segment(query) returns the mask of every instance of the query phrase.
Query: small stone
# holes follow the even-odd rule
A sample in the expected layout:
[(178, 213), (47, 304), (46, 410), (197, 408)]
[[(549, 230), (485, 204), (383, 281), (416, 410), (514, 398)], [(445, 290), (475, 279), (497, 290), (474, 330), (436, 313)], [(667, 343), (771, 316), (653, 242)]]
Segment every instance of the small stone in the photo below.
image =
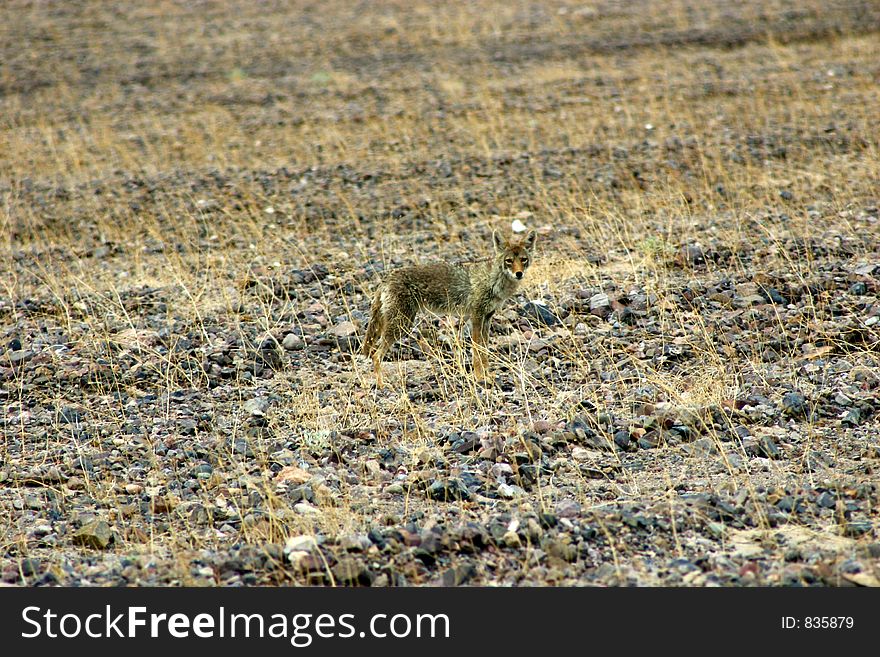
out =
[(523, 308), (524, 312), (526, 316), (537, 320), (541, 323), (548, 326), (555, 326), (560, 323), (559, 318), (547, 307), (546, 303), (541, 300), (533, 300), (526, 303)]
[(24, 558), (19, 563), (19, 569), (22, 575), (26, 576), (31, 576), (40, 572), (41, 568), (41, 563), (39, 559), (33, 558)]
[(500, 483), (497, 488), (498, 494), (505, 499), (514, 499), (526, 495), (525, 490), (518, 486), (505, 483)]
[(522, 544), (520, 539), (518, 535), (515, 531), (507, 531), (502, 537), (501, 541), (503, 545), (509, 548), (515, 549), (520, 548)]
[(80, 528), (73, 536), (72, 541), (74, 544), (97, 549), (105, 549), (113, 540), (113, 534), (107, 522), (102, 520), (97, 520), (89, 523)]
[(861, 422), (861, 411), (858, 407), (854, 407), (845, 412), (841, 419), (841, 423), (851, 426), (858, 426)]
[(808, 411), (806, 399), (803, 394), (796, 392), (790, 392), (783, 395), (782, 402), (783, 411), (788, 415), (792, 417), (805, 417)]
[(471, 579), (476, 575), (476, 568), (471, 564), (461, 564), (443, 572), (441, 578), (443, 586), (449, 587), (462, 585)]
[(291, 483), (295, 485), (305, 484), (312, 479), (312, 475), (307, 471), (297, 466), (289, 465), (281, 469), (275, 476), (274, 480), (276, 484), (281, 483)]
[(30, 359), (34, 356), (34, 352), (30, 350), (24, 350), (20, 349), (11, 351), (6, 355), (10, 363), (14, 365), (25, 362)]
[(246, 401), (243, 407), (246, 412), (253, 416), (261, 417), (264, 416), (269, 407), (269, 401), (264, 397), (257, 397)]
[(554, 427), (550, 422), (543, 420), (539, 420), (534, 422), (532, 428), (535, 433), (544, 434), (550, 431)]
[(590, 313), (603, 318), (608, 316), (611, 311), (611, 303), (607, 294), (599, 293), (592, 296), (589, 301)]
[(317, 515), (321, 513), (320, 509), (307, 502), (303, 501), (294, 505), (294, 510), (298, 513), (305, 515)]
[(303, 339), (299, 336), (293, 333), (288, 333), (284, 338), (282, 342), (282, 346), (285, 350), (290, 351), (299, 350), (303, 348), (304, 344)]
[(710, 522), (707, 524), (707, 528), (714, 537), (718, 538), (722, 538), (724, 535), (726, 530), (724, 524), (719, 522)]
[(575, 501), (571, 500), (561, 500), (556, 505), (556, 513), (559, 517), (566, 518), (573, 518), (578, 516), (581, 511), (581, 505)]
[(80, 411), (72, 407), (64, 407), (60, 412), (58, 416), (58, 422), (66, 424), (78, 424), (82, 422), (84, 418), (84, 414)]
[(823, 508), (827, 508), (832, 509), (836, 507), (836, 501), (833, 495), (826, 491), (820, 494), (816, 501), (817, 505)]
[(466, 486), (458, 479), (453, 479), (444, 480), (436, 480), (428, 487), (427, 492), (428, 497), (435, 500), (441, 501), (470, 500), (473, 496)]
[(702, 247), (697, 244), (690, 244), (681, 247), (675, 257), (676, 264), (682, 267), (691, 267), (705, 263), (705, 253)]
[(856, 521), (850, 521), (845, 524), (844, 529), (845, 535), (852, 537), (861, 536), (870, 533), (873, 529), (873, 525), (870, 521), (864, 520), (860, 520)]
[(345, 338), (357, 334), (357, 327), (352, 321), (345, 321), (336, 325), (329, 330), (330, 334), (338, 338)]
[(351, 558), (342, 558), (333, 567), (331, 571), (335, 579), (340, 582), (347, 584), (360, 584), (368, 586), (372, 583), (373, 578), (372, 574), (363, 563), (359, 559)]
[(373, 544), (366, 535), (358, 534), (346, 534), (339, 537), (339, 544), (342, 549), (351, 552), (357, 552), (366, 551)]
[(620, 449), (625, 451), (631, 449), (632, 445), (631, 440), (632, 438), (629, 432), (625, 430), (616, 431), (613, 437), (614, 442)]
[(310, 552), (316, 550), (318, 546), (317, 538), (313, 535), (301, 535), (297, 536), (292, 536), (288, 538), (284, 545), (283, 552), (286, 555), (292, 552)]

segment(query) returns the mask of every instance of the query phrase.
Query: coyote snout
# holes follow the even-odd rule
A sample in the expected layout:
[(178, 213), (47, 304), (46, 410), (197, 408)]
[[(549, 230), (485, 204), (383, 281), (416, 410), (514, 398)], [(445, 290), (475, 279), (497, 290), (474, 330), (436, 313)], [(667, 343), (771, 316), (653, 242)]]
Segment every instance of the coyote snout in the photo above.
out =
[(469, 268), (442, 262), (403, 268), (390, 273), (377, 291), (371, 306), (371, 316), (361, 353), (372, 357), (378, 387), (382, 387), (381, 361), (393, 344), (410, 330), (418, 312), (424, 310), (440, 313), (455, 314), (470, 319), (473, 345), (474, 374), (479, 380), (487, 376), (486, 341), (491, 317), (504, 301), (515, 293), (529, 266), (536, 239), (534, 230), (521, 238), (503, 239), (497, 231), (492, 234), (495, 253), (492, 261)]

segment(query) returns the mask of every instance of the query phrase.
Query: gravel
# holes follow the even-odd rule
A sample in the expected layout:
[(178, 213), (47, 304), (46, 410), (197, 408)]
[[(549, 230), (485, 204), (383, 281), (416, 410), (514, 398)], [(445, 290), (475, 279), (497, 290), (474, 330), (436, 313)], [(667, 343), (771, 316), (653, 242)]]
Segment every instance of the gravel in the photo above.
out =
[[(373, 40), (353, 39), (320, 11), (304, 22), (295, 8), (252, 11), (243, 3), (217, 9), (211, 23), (228, 35), (256, 34), (241, 81), (226, 41), (208, 46), (192, 17), (176, 17), (189, 34), (177, 50), (132, 47), (128, 29), (109, 14), (87, 24), (31, 8), (14, 25), (23, 37), (6, 45), (5, 89), (25, 109), (11, 120), (51, 128), (54, 154), (89, 152), (75, 172), (42, 173), (19, 161), (1, 186), (14, 220), (6, 249), (0, 332), (2, 582), (28, 586), (331, 585), (360, 586), (721, 586), (868, 585), (878, 581), (878, 436), (880, 247), (875, 183), (848, 165), (875, 152), (873, 115), (839, 120), (858, 101), (860, 75), (816, 76), (820, 61), (851, 58), (853, 72), (866, 67), (856, 47), (817, 53), (805, 34), (845, 34), (866, 19), (845, 4), (795, 21), (770, 8), (752, 34), (737, 4), (718, 14), (730, 23), (693, 26), (665, 98), (685, 97), (696, 118), (724, 116), (768, 76), (760, 46), (768, 32), (798, 41), (798, 61), (773, 75), (773, 84), (822, 101), (822, 120), (786, 124), (779, 113), (705, 133), (693, 122), (651, 117), (650, 132), (630, 135), (628, 123), (666, 104), (632, 104), (634, 66), (644, 54), (645, 24), (635, 8), (596, 18), (595, 35), (546, 33), (542, 11), (511, 14), (480, 48), (492, 53), (492, 136), (480, 132), (486, 108), (467, 99), (490, 65), (468, 45), (440, 50), (458, 79), (436, 79), (434, 59), (389, 28)], [(539, 232), (539, 247), (522, 288), (491, 318), (489, 383), (473, 382), (467, 323), (428, 315), (392, 349), (383, 366), (388, 388), (375, 389), (370, 364), (357, 354), (380, 275), (422, 259), (478, 260), (491, 254), (491, 229), (516, 219)], [(97, 114), (116, 117), (105, 126), (115, 153), (85, 151), (64, 116), (86, 102)], [(323, 64), (309, 55), (308, 30), (332, 37), (333, 70), (313, 77)], [(613, 63), (589, 74), (567, 73), (591, 49), (614, 54)], [(80, 52), (73, 39), (126, 50), (83, 52), (84, 61), (63, 61), (51, 53)], [(226, 118), (216, 125), (183, 109), (220, 108)], [(736, 188), (739, 179), (778, 181), (769, 189)], [(66, 89), (57, 103), (35, 103), (59, 83)], [(783, 175), (814, 160), (820, 168), (808, 175)], [(710, 171), (731, 170), (722, 185)], [(267, 25), (291, 38), (271, 39)]]

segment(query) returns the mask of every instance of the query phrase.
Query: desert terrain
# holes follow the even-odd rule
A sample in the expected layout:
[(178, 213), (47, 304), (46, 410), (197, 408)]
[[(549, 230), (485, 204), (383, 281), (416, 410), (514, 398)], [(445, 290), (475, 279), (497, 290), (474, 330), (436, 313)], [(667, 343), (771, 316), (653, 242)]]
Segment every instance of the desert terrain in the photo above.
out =
[[(869, 1), (517, 1), (249, 2), (13, 2), (0, 9), (0, 578), (17, 585), (326, 586), (859, 586), (880, 584), (880, 399), (880, 3)], [(514, 221), (538, 232), (537, 253), (520, 292), (494, 317), (489, 341), (492, 380), (485, 386), (472, 378), (467, 328), (455, 319), (425, 316), (384, 362), (387, 387), (378, 391), (360, 349), (372, 296), (385, 271), (437, 259), (466, 263), (491, 257), (493, 230), (509, 231)]]

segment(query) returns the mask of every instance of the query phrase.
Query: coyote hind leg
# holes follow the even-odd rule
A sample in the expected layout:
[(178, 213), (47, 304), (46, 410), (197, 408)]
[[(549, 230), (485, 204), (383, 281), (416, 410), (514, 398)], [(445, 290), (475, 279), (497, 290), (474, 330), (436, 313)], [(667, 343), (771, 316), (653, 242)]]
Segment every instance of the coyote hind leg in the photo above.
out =
[(415, 319), (414, 314), (409, 314), (401, 312), (397, 312), (391, 317), (386, 319), (384, 323), (382, 334), (377, 347), (372, 356), (377, 388), (382, 388), (384, 385), (381, 368), (381, 364), (384, 357), (391, 349), (396, 342), (411, 329)]

